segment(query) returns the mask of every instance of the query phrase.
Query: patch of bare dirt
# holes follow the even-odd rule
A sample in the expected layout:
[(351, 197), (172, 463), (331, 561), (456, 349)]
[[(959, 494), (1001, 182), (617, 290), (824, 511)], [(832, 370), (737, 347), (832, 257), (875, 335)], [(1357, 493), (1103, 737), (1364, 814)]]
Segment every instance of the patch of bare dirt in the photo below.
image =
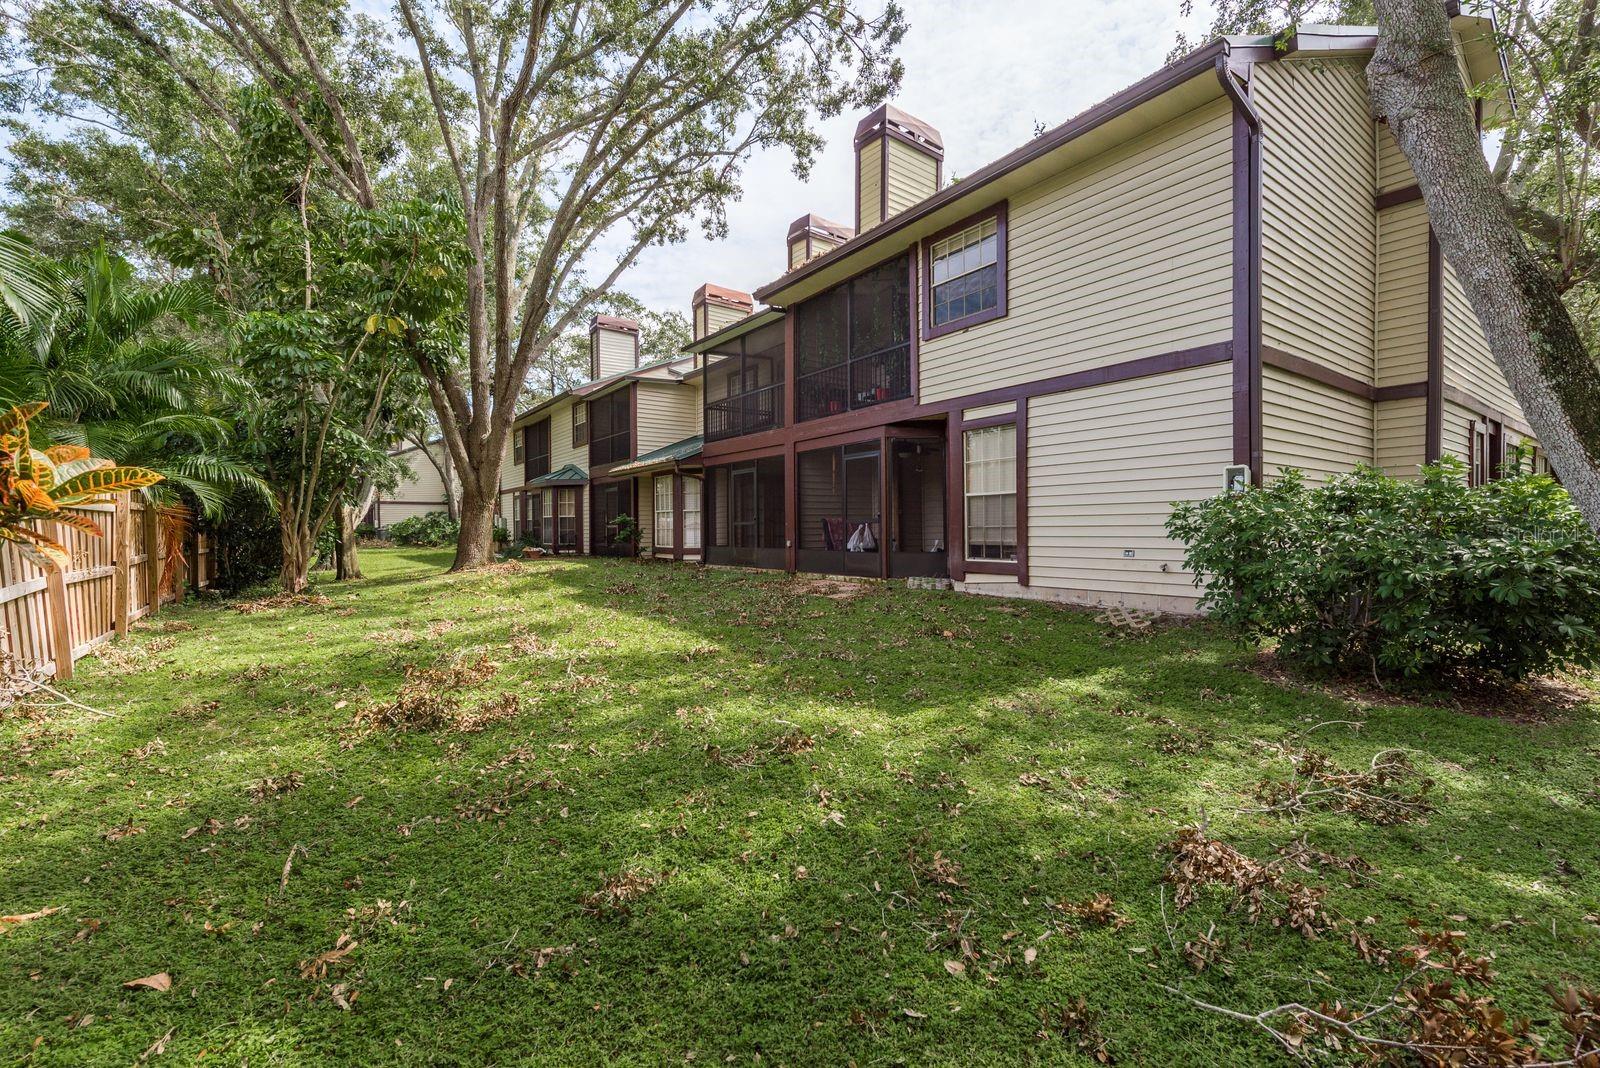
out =
[(1522, 723), (1543, 723), (1564, 717), (1575, 709), (1595, 703), (1598, 696), (1573, 676), (1549, 676), (1518, 683), (1497, 684), (1481, 680), (1458, 680), (1443, 690), (1405, 689), (1396, 684), (1382, 689), (1369, 678), (1311, 678), (1269, 652), (1262, 652), (1246, 668), (1267, 681), (1284, 688), (1344, 700), (1360, 708), (1381, 705), (1405, 705), (1417, 707), (1443, 707), (1475, 715), (1505, 719)]

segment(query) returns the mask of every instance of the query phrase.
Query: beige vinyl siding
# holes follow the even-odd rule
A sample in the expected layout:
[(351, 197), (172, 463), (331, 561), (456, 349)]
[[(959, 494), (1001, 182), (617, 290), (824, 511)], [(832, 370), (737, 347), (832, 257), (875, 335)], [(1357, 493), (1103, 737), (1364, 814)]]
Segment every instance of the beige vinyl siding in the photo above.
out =
[(792, 269), (802, 264), (806, 258), (806, 244), (803, 238), (794, 242), (789, 245), (789, 267)]
[(633, 370), (636, 366), (636, 338), (627, 332), (602, 329), (595, 331), (596, 343), (598, 347), (598, 377), (603, 378)]
[(1016, 402), (1003, 402), (1000, 403), (965, 409), (963, 413), (963, 418), (968, 421), (974, 421), (991, 417), (1013, 414), (1016, 409)]
[(1377, 232), (1372, 197), (1375, 180), (1373, 126), (1364, 79), (1356, 61), (1286, 61), (1255, 67), (1251, 93), (1263, 115), (1262, 180), (1262, 343), (1318, 362), (1366, 382), (1372, 381), (1374, 366), (1374, 308)]
[(1471, 453), (1471, 424), (1482, 420), (1480, 414), (1447, 399), (1443, 407), (1443, 420), (1441, 442), (1441, 455), (1457, 458), (1470, 467)]
[(637, 477), (633, 478), (635, 509), (637, 513), (634, 517), (639, 529), (639, 554), (650, 554), (653, 550), (654, 540), (653, 535), (654, 515), (651, 477)]
[[(397, 456), (407, 467), (409, 472), (402, 480), (395, 491), (383, 499), (412, 502), (438, 502), (439, 508), (443, 510), (447, 497), (443, 481), (436, 467), (420, 449), (412, 449)], [(442, 462), (445, 447), (442, 442), (429, 448), (434, 457)]]
[(1429, 222), (1421, 200), (1385, 210), (1378, 215), (1379, 236), (1376, 385), (1382, 386), (1416, 383), (1427, 379)]
[(383, 527), (387, 528), (402, 520), (431, 513), (447, 513), (447, 506), (442, 500), (437, 503), (417, 504), (392, 501), (382, 501), (379, 505), (379, 518)]
[[(1073, 593), (1068, 599), (1114, 603), (1130, 600), (1173, 610), (1191, 609), (1196, 595), (1190, 574), (1182, 570), (1183, 547), (1166, 536), (1163, 526), (1173, 501), (1206, 498), (1220, 491), (1224, 468), (1232, 459), (1232, 410), (1230, 369), (1224, 364), (1033, 398), (1028, 408), (1028, 567), (1031, 586)], [(1122, 554), (1129, 548), (1137, 554), (1131, 560)]]
[(937, 192), (938, 164), (932, 157), (895, 138), (889, 138), (888, 146), (888, 215), (893, 216)]
[(881, 139), (864, 144), (857, 152), (858, 188), (858, 208), (859, 230), (864, 231), (881, 222), (881, 202), (882, 190), (881, 181), (883, 148)]
[(740, 309), (718, 304), (708, 304), (704, 305), (706, 320), (708, 324), (707, 334), (716, 332), (746, 317), (747, 313)]
[(1263, 474), (1269, 478), (1277, 476), (1284, 467), (1301, 469), (1308, 483), (1320, 484), (1335, 474), (1348, 472), (1358, 464), (1373, 463), (1375, 434), (1373, 404), (1367, 400), (1274, 367), (1264, 367), (1262, 375), (1262, 420)]
[(921, 400), (934, 402), (984, 390), (1227, 340), (1231, 337), (1231, 110), (1223, 100), (1186, 114), (1102, 156), (1027, 189), (1009, 201), (1007, 317), (922, 343), (919, 354)]
[(1376, 192), (1383, 193), (1416, 185), (1416, 179), (1409, 162), (1401, 151), (1387, 123), (1376, 123), (1377, 179)]
[(1375, 463), (1385, 474), (1399, 478), (1414, 478), (1425, 459), (1426, 435), (1426, 402), (1424, 398), (1408, 398), (1399, 400), (1379, 402), (1375, 406), (1376, 434)]
[(1476, 316), (1453, 269), (1447, 261), (1443, 266), (1442, 305), (1444, 345), (1444, 384), (1462, 389), (1478, 400), (1521, 419), (1522, 411), (1496, 362)]
[(586, 472), (589, 467), (587, 445), (574, 447), (572, 443), (573, 417), (576, 406), (585, 403), (580, 400), (563, 402), (555, 406), (551, 413), (551, 469), (554, 470), (571, 463)]
[(635, 455), (641, 455), (677, 442), (694, 435), (701, 415), (695, 390), (687, 384), (639, 382), (637, 386), (637, 418)]

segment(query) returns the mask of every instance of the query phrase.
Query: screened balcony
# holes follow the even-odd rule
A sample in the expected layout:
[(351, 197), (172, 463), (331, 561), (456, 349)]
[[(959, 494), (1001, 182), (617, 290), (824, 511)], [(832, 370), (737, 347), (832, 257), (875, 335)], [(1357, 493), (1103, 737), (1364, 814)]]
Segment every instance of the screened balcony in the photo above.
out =
[(890, 261), (801, 304), (796, 314), (796, 420), (805, 421), (857, 410), (911, 396), (911, 266), (909, 257), (903, 256)]
[(785, 507), (786, 499), (783, 457), (770, 457), (740, 464), (707, 468), (705, 476), (705, 514), (708, 537), (705, 552), (706, 563), (780, 569), (787, 568), (787, 547), (785, 537)]
[(938, 576), (946, 574), (944, 441), (927, 434), (912, 438), (889, 438), (886, 451), (881, 439), (801, 452), (796, 457), (798, 511), (796, 569), (815, 573), (885, 577)]
[(706, 441), (715, 441), (779, 428), (785, 424), (784, 378), (785, 374), (785, 340), (783, 323), (779, 321), (752, 331), (706, 353), (704, 428)]

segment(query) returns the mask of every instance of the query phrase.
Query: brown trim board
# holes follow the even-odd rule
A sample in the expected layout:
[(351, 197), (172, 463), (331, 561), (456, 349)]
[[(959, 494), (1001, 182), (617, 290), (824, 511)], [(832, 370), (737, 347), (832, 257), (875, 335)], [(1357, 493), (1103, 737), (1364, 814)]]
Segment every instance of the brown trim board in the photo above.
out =
[(1215, 66), (1217, 77), (1233, 105), (1232, 142), (1233, 191), (1232, 210), (1233, 225), (1232, 334), (1233, 463), (1250, 467), (1252, 484), (1261, 484), (1263, 463), (1261, 400), (1261, 150), (1260, 119), (1245, 90), (1238, 84), (1224, 56), (1218, 56)]
[(1431, 463), (1437, 461), (1442, 453), (1443, 413), (1443, 372), (1444, 350), (1442, 304), (1442, 257), (1437, 237), (1430, 225), (1428, 236), (1427, 289), (1427, 364), (1424, 462)]
[(1442, 399), (1470, 409), (1489, 420), (1498, 422), (1524, 436), (1537, 437), (1532, 427), (1522, 419), (1496, 407), (1468, 392), (1452, 385), (1446, 384), (1441, 387)]
[(1379, 211), (1423, 199), (1419, 185), (1413, 184), (1374, 195), (1374, 209)]
[(1379, 402), (1427, 396), (1427, 385), (1425, 381), (1382, 386), (1375, 386), (1318, 363), (1265, 345), (1262, 349), (1262, 361), (1264, 365), (1280, 369), (1348, 394), (1373, 402)]

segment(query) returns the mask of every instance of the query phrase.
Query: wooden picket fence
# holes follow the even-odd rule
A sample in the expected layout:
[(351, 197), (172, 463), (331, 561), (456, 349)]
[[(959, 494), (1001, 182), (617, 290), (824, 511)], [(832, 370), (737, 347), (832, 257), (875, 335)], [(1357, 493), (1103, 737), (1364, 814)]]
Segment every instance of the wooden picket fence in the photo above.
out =
[(214, 559), (207, 534), (196, 529), (189, 514), (172, 509), (163, 521), (163, 510), (147, 506), (136, 494), (123, 493), (112, 503), (72, 507), (63, 510), (90, 517), (104, 534), (97, 538), (63, 524), (46, 524), (52, 536), (67, 548), (73, 564), (66, 572), (48, 572), (26, 559), (11, 543), (0, 543), (0, 645), (18, 670), (52, 675), (55, 679), (70, 679), (75, 661), (114, 636), (125, 635), (132, 622), (183, 596), (184, 587), (206, 588), (215, 576)]

